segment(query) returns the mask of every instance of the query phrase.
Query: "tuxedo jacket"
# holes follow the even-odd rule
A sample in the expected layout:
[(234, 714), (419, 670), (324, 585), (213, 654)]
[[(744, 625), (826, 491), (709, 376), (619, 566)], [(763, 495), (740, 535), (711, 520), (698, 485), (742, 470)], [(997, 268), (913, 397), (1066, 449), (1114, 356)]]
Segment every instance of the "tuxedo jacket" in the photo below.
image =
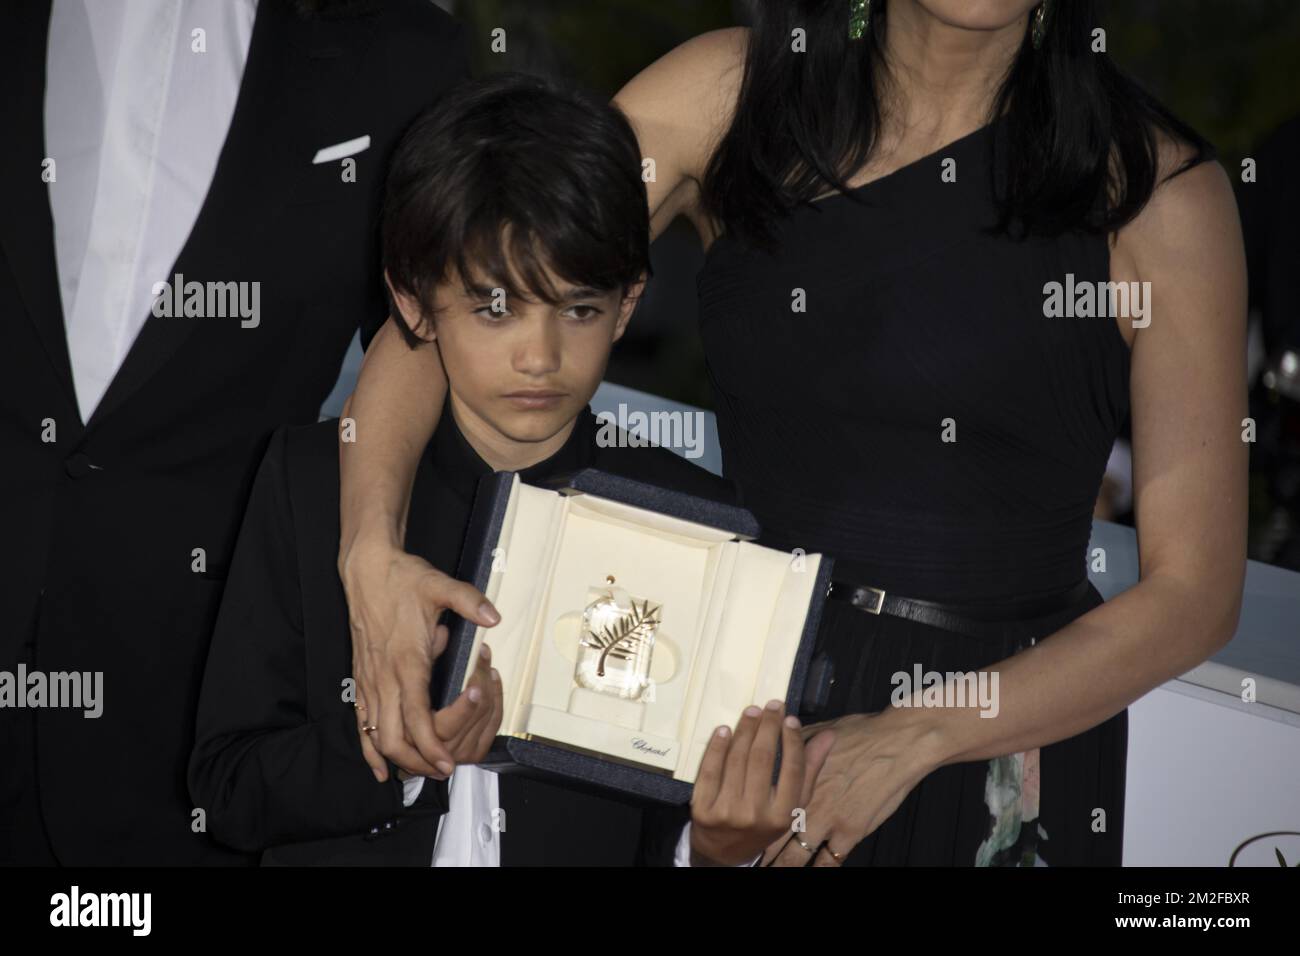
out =
[[(239, 538), (204, 677), (190, 781), (195, 806), (204, 806), (212, 835), (242, 851), (268, 850), (267, 862), (431, 865), (439, 815), (446, 810), (446, 785), (427, 781), (412, 808), (402, 807), (402, 786), (394, 778), (378, 784), (362, 757), (352, 699), (344, 692), (352, 672), (352, 647), (345, 594), (337, 573), (339, 476), (337, 421), (276, 432), (259, 471)], [(643, 813), (640, 806), (503, 773), (498, 778), (506, 825), (501, 841), (502, 865), (625, 865), (670, 862), (672, 845), (689, 813), (681, 808)], [(446, 412), (418, 465), (408, 515), (406, 548), (451, 575), (456, 573), (477, 485), (491, 471), (459, 431)], [(588, 409), (579, 415), (571, 436), (554, 456), (519, 473), (529, 483), (588, 467), (730, 503), (737, 501), (732, 484), (659, 447), (599, 447), (594, 417)]]
[[(211, 842), (186, 791), (185, 772), (202, 669), (237, 530), (256, 469), (274, 428), (315, 422), (359, 322), (367, 342), (384, 317), (376, 228), (385, 160), (413, 117), (468, 71), (458, 26), (427, 0), (352, 3), (309, 18), (288, 0), (264, 0), (259, 4), (237, 103), (209, 191), (172, 271), (194, 281), (260, 281), (260, 324), (246, 329), (239, 320), (149, 316), (98, 407), (83, 423), (76, 403), (59, 293), (48, 187), (41, 179), (49, 0), (10, 0), (0, 6), (0, 120), (6, 143), (0, 154), (0, 453), (0, 523), (7, 541), (0, 553), (0, 671), (102, 672), (104, 705), (98, 720), (69, 709), (33, 710), (34, 744), (13, 711), (0, 710), (0, 832), (24, 791), (38, 791), (41, 820), (58, 861), (67, 864), (243, 862), (246, 858)], [(317, 150), (367, 135), (372, 145), (356, 156), (356, 182), (343, 182), (340, 163), (312, 164)]]

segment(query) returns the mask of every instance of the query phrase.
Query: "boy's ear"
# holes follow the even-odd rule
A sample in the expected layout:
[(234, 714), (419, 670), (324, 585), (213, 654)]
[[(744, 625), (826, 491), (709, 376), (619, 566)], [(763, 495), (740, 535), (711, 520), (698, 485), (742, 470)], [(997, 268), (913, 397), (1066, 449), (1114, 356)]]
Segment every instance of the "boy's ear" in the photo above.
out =
[(385, 268), (384, 279), (390, 298), (399, 314), (398, 318), (408, 327), (415, 336), (427, 342), (436, 340), (436, 332), (432, 320), (425, 318), (421, 305), (413, 296), (397, 291), (393, 286), (387, 270)]
[(646, 273), (642, 273), (640, 277), (633, 285), (629, 286), (621, 301), (619, 313), (614, 332), (613, 341), (618, 341), (623, 335), (644, 291), (647, 279)]

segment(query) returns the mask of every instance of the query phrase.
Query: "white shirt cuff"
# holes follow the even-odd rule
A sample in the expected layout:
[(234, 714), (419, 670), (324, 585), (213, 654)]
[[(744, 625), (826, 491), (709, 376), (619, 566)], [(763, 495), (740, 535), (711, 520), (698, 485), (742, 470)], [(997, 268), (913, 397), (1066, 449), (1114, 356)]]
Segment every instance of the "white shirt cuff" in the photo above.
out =
[[(691, 867), (691, 824), (688, 820), (684, 827), (677, 843), (674, 855), (674, 867)], [(736, 865), (742, 867), (755, 867), (763, 856), (760, 852), (750, 863)]]
[(403, 781), (403, 807), (410, 807), (418, 798), (421, 792), (426, 778), (419, 776), (415, 776)]

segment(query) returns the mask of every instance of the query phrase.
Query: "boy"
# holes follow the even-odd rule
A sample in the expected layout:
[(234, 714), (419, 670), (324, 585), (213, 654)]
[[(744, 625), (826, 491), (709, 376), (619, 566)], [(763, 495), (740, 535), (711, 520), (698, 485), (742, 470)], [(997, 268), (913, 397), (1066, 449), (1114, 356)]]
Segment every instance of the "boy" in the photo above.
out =
[[(685, 862), (694, 838), (697, 861), (743, 862), (777, 835), (801, 793), (803, 750), (796, 722), (783, 724), (779, 705), (742, 717), (734, 736), (720, 732), (710, 752), (710, 798), (691, 838), (684, 810), (647, 814), (630, 805), (479, 768), (501, 720), (500, 683), (486, 656), (478, 662), (469, 688), (434, 723), (458, 764), (449, 782), (416, 777), (378, 782), (361, 757), (349, 688), (352, 660), (347, 607), (338, 574), (338, 421), (276, 432), (258, 475), (232, 566), (204, 681), (190, 774), (190, 789), (216, 839), (246, 850), (267, 850), (266, 862), (440, 865), (624, 865), (644, 860)], [(417, 469), (407, 525), (406, 548), (449, 574), (456, 570), (477, 483), (493, 470), (517, 470), (526, 482), (589, 466), (704, 496), (734, 501), (732, 485), (660, 447), (599, 447), (588, 402), (603, 376), (610, 348), (625, 330), (648, 272), (648, 214), (635, 136), (614, 107), (533, 78), (507, 75), (467, 84), (411, 127), (392, 160), (384, 209), (383, 238), (385, 280), (412, 347), (436, 338), (450, 388), (442, 420)], [(780, 735), (786, 756), (781, 794), (741, 805), (744, 764), (722, 767), (728, 748), (751, 747), (769, 761)], [(768, 828), (738, 825), (758, 809)], [(505, 830), (492, 824), (504, 809)]]

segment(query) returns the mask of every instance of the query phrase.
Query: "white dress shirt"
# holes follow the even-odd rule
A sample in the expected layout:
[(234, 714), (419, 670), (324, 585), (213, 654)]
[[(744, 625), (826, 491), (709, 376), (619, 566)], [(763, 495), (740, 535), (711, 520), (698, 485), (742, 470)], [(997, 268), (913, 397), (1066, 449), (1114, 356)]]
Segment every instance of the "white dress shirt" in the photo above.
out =
[[(440, 817), (431, 865), (435, 867), (500, 867), (501, 839), (499, 828), (494, 825), (494, 812), (499, 806), (498, 775), (474, 765), (464, 765), (456, 767), (448, 781), (448, 811)], [(414, 777), (404, 782), (404, 803), (409, 807), (418, 797), (427, 778)], [(508, 819), (504, 823), (508, 831)]]
[(47, 156), (55, 161), (55, 179), (49, 185), (58, 278), (75, 389), (83, 422), (89, 419), (151, 312), (154, 283), (171, 280), (172, 268), (191, 231), (210, 186), (236, 105), (256, 13), (257, 0), (53, 0), (48, 39), (44, 118)]
[[(455, 769), (448, 781), (448, 810), (440, 819), (431, 866), (436, 867), (451, 866), (500, 867), (501, 835), (494, 823), (494, 814), (499, 805), (498, 775), (474, 765), (462, 765)], [(674, 866), (690, 867), (690, 822), (683, 829), (675, 848)], [(410, 806), (418, 797), (427, 778), (414, 776), (404, 782), (403, 798), (405, 806)], [(508, 818), (504, 823), (508, 833)]]

